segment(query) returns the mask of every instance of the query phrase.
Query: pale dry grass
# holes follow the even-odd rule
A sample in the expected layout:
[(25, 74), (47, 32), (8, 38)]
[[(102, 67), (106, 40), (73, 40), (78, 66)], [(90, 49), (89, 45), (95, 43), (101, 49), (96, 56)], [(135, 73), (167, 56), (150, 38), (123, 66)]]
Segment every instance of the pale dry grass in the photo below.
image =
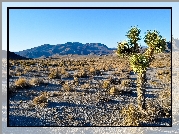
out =
[(19, 87), (23, 87), (21, 88), (26, 87), (29, 85), (28, 81), (24, 78), (19, 78), (19, 79), (15, 81), (15, 86)]

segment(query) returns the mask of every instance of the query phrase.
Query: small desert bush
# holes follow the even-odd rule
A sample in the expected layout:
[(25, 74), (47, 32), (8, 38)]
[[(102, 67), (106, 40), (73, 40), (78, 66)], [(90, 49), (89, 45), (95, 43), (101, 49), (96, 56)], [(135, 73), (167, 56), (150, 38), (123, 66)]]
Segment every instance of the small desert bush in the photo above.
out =
[(61, 73), (62, 75), (67, 73), (64, 67), (63, 67), (59, 68), (60, 75)]
[(125, 87), (129, 87), (131, 84), (131, 80), (130, 79), (126, 79), (121, 81), (121, 86)]
[(22, 88), (30, 86), (29, 85), (29, 84), (25, 78), (19, 78), (19, 79), (15, 81), (15, 86), (20, 87)]
[(140, 124), (140, 119), (141, 113), (139, 111), (138, 107), (135, 106), (131, 104), (130, 104), (127, 106), (122, 108), (121, 113), (121, 114), (123, 118), (123, 120), (122, 125), (125, 126), (139, 126)]
[(112, 95), (120, 93), (119, 92), (119, 90), (114, 86), (110, 88), (109, 93)]
[(66, 91), (71, 91), (72, 89), (72, 87), (67, 83), (66, 83), (63, 85), (63, 89)]
[(102, 88), (107, 89), (110, 87), (110, 80), (105, 80), (104, 82), (103, 80)]
[(96, 68), (92, 67), (89, 69), (90, 74), (94, 75), (96, 70), (94, 69)]
[(85, 69), (81, 69), (81, 70), (75, 73), (74, 75), (75, 77), (82, 78), (87, 77), (87, 71)]
[(38, 78), (33, 78), (29, 81), (30, 85), (34, 86), (38, 86), (43, 83), (44, 83), (42, 79)]
[(18, 72), (22, 73), (24, 70), (25, 69), (23, 69), (19, 67), (18, 68), (17, 67), (15, 71)]
[(171, 82), (171, 70), (158, 70), (157, 73), (157, 78), (161, 80), (164, 80), (162, 81), (169, 83), (167, 82)]
[(155, 87), (157, 87), (157, 83), (158, 84), (155, 80), (151, 80), (153, 81), (150, 81), (150, 84)]
[(157, 115), (156, 110), (158, 110), (154, 108), (150, 108), (146, 107), (149, 108), (145, 111), (143, 111), (139, 110), (139, 108), (133, 104), (130, 104), (125, 107), (122, 107), (121, 114), (123, 118), (122, 126), (141, 126), (146, 123), (149, 124), (147, 123), (152, 123), (156, 118), (157, 120)]
[(23, 74), (20, 72), (15, 72), (15, 76), (21, 76)]
[(35, 105), (39, 105), (43, 107), (44, 106), (48, 103), (48, 98), (49, 96), (47, 92), (43, 92), (42, 94), (41, 92), (41, 95), (34, 98), (33, 101), (34, 106)]
[(74, 79), (73, 84), (77, 86), (79, 83), (79, 78), (75, 76), (74, 75)]
[(55, 69), (51, 70), (51, 74), (50, 72), (49, 77), (51, 79), (56, 79), (61, 78), (61, 76), (58, 70), (53, 70)]
[(17, 74), (12, 70), (9, 71), (9, 76), (15, 76)]

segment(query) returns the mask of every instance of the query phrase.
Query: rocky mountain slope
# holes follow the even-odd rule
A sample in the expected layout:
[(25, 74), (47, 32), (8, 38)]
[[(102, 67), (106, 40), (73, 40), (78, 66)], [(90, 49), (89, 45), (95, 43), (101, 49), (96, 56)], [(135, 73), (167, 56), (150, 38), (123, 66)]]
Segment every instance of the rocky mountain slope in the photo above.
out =
[(17, 54), (24, 57), (31, 58), (38, 58), (43, 56), (48, 57), (46, 56), (51, 56), (55, 54), (63, 55), (74, 54), (82, 55), (95, 54), (108, 54), (113, 53), (113, 50), (115, 49), (109, 48), (105, 45), (100, 43), (88, 43), (84, 44), (77, 42), (68, 42), (64, 44), (59, 44), (55, 45), (45, 44), (40, 46), (25, 50), (17, 52), (14, 52)]
[[(14, 60), (20, 60), (29, 59), (22, 56), (18, 55), (13, 52), (10, 52), (9, 50), (9, 59)], [(7, 58), (7, 51), (5, 50), (0, 51), (2, 52), (2, 58)]]

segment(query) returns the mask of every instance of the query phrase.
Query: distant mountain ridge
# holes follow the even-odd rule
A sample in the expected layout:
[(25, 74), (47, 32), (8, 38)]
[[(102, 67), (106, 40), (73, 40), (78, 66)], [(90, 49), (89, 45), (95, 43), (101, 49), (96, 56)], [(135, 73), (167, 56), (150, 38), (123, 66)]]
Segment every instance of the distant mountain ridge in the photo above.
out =
[(9, 59), (14, 60), (26, 60), (31, 58), (28, 58), (18, 55), (13, 52), (10, 52), (9, 50)]
[[(114, 53), (114, 50), (118, 49), (116, 48), (109, 48), (105, 45), (100, 43), (88, 43), (84, 44), (77, 42), (68, 42), (64, 44), (60, 44), (54, 45), (46, 44), (36, 47), (30, 49), (22, 50), (24, 51), (14, 52), (14, 53), (23, 57), (30, 58), (34, 58), (47, 57), (52, 56), (57, 54), (60, 55), (66, 55), (70, 54), (85, 55), (93, 54), (102, 55), (110, 54)], [(166, 52), (170, 52), (172, 47), (172, 50), (179, 50), (179, 41), (178, 39), (174, 39), (172, 42), (172, 44), (169, 42), (167, 42), (167, 47)], [(145, 45), (143, 49), (146, 49)]]
[(88, 43), (84, 44), (77, 42), (68, 42), (64, 44), (59, 44), (55, 45), (45, 44), (40, 46), (25, 50), (17, 52), (14, 52), (17, 54), (24, 57), (29, 58), (33, 58), (46, 57), (51, 56), (57, 54), (61, 55), (76, 54), (80, 55), (97, 54), (110, 54), (114, 52), (112, 51), (116, 49), (114, 48), (109, 48), (105, 45), (100, 43)]

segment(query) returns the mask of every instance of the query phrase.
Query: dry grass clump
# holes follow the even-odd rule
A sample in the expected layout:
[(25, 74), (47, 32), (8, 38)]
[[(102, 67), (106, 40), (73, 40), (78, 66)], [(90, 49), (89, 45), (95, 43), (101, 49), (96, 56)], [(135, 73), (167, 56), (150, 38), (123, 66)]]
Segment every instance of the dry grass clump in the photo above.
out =
[(89, 74), (95, 75), (95, 71), (96, 71), (94, 67), (90, 67), (89, 72), (91, 73)]
[(159, 86), (158, 85), (157, 81), (156, 80), (152, 80), (151, 82), (150, 80), (150, 84), (155, 87)]
[(40, 96), (38, 96), (33, 99), (33, 103), (34, 105), (38, 105), (42, 107), (44, 107), (46, 104), (47, 106), (49, 94), (46, 92), (42, 92)]
[(38, 78), (33, 78), (29, 81), (30, 85), (34, 86), (38, 86), (43, 83), (44, 83), (42, 79)]
[(103, 80), (102, 88), (107, 89), (110, 87), (110, 80), (105, 80), (104, 82)]
[(75, 76), (74, 77), (73, 83), (76, 87), (79, 83), (79, 78)]
[(125, 87), (129, 87), (131, 84), (131, 80), (130, 79), (126, 79), (121, 81), (121, 86)]
[(100, 71), (99, 67), (95, 67), (93, 66), (89, 68), (89, 74), (94, 75), (101, 75), (101, 71)]
[(58, 68), (59, 71), (61, 75), (63, 75), (67, 73), (64, 67), (60, 67), (62, 68)]
[(138, 107), (134, 106), (133, 104), (129, 104), (128, 106), (122, 108), (121, 112), (122, 118), (123, 116), (123, 121), (121, 125), (126, 126), (139, 126), (141, 122), (140, 120), (141, 114), (139, 111)]
[(87, 75), (88, 75), (86, 70), (84, 69), (82, 69), (73, 75), (76, 77), (81, 78), (87, 77)]
[(69, 85), (70, 84), (66, 82), (63, 86), (63, 89), (66, 91), (71, 91), (72, 89), (73, 88)]
[(12, 70), (9, 71), (9, 76), (16, 76), (16, 73)]
[(125, 126), (142, 126), (147, 123), (148, 124), (152, 123), (159, 117), (158, 114), (160, 114), (156, 111), (160, 110), (155, 106), (152, 107), (151, 105), (147, 105), (147, 109), (144, 111), (140, 111), (138, 107), (133, 104), (131, 104), (127, 105), (128, 106), (122, 108), (121, 113), (121, 114), (123, 118), (122, 124), (120, 125)]
[(29, 85), (29, 84), (25, 78), (19, 78), (19, 79), (15, 81), (15, 86), (20, 87), (22, 88), (30, 86)]
[(61, 76), (58, 70), (59, 69), (52, 69), (50, 75), (49, 73), (49, 78), (52, 79), (56, 79), (61, 78)]
[(110, 88), (109, 93), (112, 95), (120, 93), (119, 92), (119, 90), (114, 86)]

